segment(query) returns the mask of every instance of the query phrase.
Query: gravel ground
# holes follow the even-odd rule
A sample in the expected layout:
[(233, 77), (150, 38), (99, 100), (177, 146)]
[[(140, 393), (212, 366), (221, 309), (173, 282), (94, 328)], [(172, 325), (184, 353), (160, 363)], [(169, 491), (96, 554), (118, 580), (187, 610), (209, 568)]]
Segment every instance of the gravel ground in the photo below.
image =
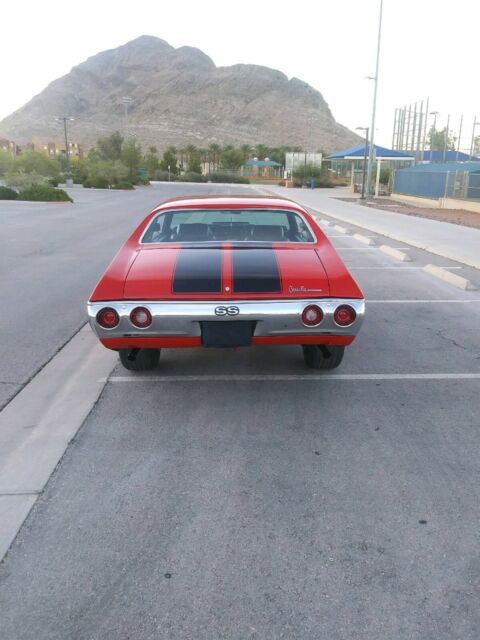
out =
[(480, 229), (480, 214), (478, 213), (457, 209), (456, 210), (414, 206), (408, 203), (395, 200), (388, 198), (377, 198), (372, 201), (363, 203), (359, 198), (350, 197), (352, 198), (337, 198), (346, 202), (354, 202), (372, 208), (379, 209), (383, 209), (408, 215), (432, 219), (436, 220), (460, 225)]

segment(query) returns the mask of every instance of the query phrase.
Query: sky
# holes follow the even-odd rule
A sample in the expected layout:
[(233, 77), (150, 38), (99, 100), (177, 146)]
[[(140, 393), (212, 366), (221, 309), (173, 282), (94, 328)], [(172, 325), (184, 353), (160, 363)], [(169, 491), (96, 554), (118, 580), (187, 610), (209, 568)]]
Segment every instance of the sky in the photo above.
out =
[[(288, 76), (301, 78), (321, 92), (337, 121), (351, 129), (370, 126), (374, 83), (365, 77), (374, 75), (380, 0), (271, 0), (267, 2), (234, 2), (230, 0), (145, 0), (135, 3), (122, 0), (83, 0), (79, 3), (51, 0), (3, 0), (1, 9), (0, 66), (2, 89), (0, 96), (0, 119), (19, 108), (51, 82), (87, 58), (103, 50), (113, 48), (144, 34), (160, 37), (175, 47), (186, 45), (198, 47), (211, 57), (217, 66), (245, 63), (264, 65), (281, 70)], [(429, 97), (429, 110), (438, 112), (437, 129), (446, 124), (447, 115), (451, 114), (450, 126), (458, 131), (460, 116), (464, 115), (461, 149), (469, 149), (474, 115), (480, 120), (480, 94), (478, 56), (480, 0), (384, 0), (375, 139), (380, 144), (391, 147), (394, 109)]]

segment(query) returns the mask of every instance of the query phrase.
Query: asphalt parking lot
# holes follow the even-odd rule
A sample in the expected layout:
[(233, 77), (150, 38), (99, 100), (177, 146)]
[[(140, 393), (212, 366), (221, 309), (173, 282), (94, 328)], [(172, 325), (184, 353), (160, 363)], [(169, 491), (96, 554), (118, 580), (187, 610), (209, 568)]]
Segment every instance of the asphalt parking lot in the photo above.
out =
[[(329, 227), (324, 228), (367, 296), (367, 313), (363, 329), (338, 369), (326, 375), (305, 369), (300, 347), (262, 347), (240, 350), (164, 350), (158, 370), (140, 376), (116, 367), (93, 410), (65, 454), (0, 567), (0, 638), (8, 640), (260, 639), (391, 640), (477, 640), (480, 636), (479, 474), (480, 292), (458, 290), (421, 270), (433, 258), (419, 249), (411, 250), (412, 262), (401, 263)], [(126, 202), (104, 200), (107, 219), (100, 224), (108, 249), (96, 241), (85, 277), (57, 284), (55, 255), (63, 266), (63, 248), (51, 247), (53, 301), (66, 300), (74, 318), (59, 343), (81, 327), (84, 300), (95, 278), (145, 210), (147, 199), (164, 193), (160, 186), (155, 191), (138, 191), (138, 215), (131, 225)], [(33, 348), (38, 364), (54, 354), (57, 321), (45, 346)], [(91, 195), (84, 211), (94, 229), (95, 199)], [(454, 270), (458, 265), (435, 256), (434, 263)], [(33, 372), (18, 369), (18, 385)], [(478, 271), (468, 272), (479, 286)], [(16, 335), (12, 319), (6, 329)]]

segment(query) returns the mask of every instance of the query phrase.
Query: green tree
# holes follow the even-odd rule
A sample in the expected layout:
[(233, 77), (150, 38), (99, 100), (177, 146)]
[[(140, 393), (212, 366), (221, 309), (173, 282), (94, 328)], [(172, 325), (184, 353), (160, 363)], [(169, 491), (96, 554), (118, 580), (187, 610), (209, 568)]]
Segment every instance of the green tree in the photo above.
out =
[[(429, 146), (431, 150), (435, 150), (442, 151), (445, 149), (445, 143), (447, 136), (447, 129), (436, 130), (432, 127), (429, 132), (428, 136)], [(447, 150), (455, 150), (455, 137), (448, 134), (447, 144), (446, 146)]]
[(121, 161), (128, 167), (130, 180), (134, 180), (137, 176), (139, 167), (142, 161), (142, 150), (140, 144), (132, 137), (123, 143), (121, 153)]
[(218, 170), (218, 167), (222, 150), (219, 144), (215, 143), (211, 143), (208, 148), (208, 160), (212, 167), (214, 172)]
[(254, 147), (255, 151), (255, 155), (258, 159), (259, 160), (263, 160), (267, 157), (269, 157), (270, 150), (269, 147), (263, 144), (258, 144)]
[(201, 173), (201, 159), (200, 150), (194, 145), (192, 144), (187, 146), (185, 150), (186, 154), (186, 168), (187, 172)]
[(122, 156), (122, 152), (124, 141), (123, 136), (117, 131), (108, 136), (98, 139), (95, 146), (95, 151), (101, 160), (120, 160)]
[(160, 160), (159, 160), (157, 148), (154, 146), (150, 146), (148, 152), (144, 158), (144, 163), (148, 173), (150, 179), (152, 179), (156, 170), (158, 170), (160, 164)]
[(234, 171), (238, 170), (243, 165), (244, 159), (242, 151), (234, 148), (230, 146), (228, 146), (223, 149), (221, 156), (221, 165), (224, 170), (229, 171)]
[(15, 162), (15, 171), (20, 172), (30, 173), (34, 172), (39, 175), (49, 177), (58, 177), (59, 173), (59, 166), (57, 162), (43, 153), (35, 151), (27, 151), (18, 156)]
[(2, 150), (0, 152), (0, 176), (4, 175), (12, 170), (14, 162), (14, 160), (10, 152)]
[(164, 171), (169, 171), (173, 175), (178, 175), (179, 171), (177, 164), (176, 147), (170, 146), (164, 151), (162, 159), (160, 163), (160, 169)]

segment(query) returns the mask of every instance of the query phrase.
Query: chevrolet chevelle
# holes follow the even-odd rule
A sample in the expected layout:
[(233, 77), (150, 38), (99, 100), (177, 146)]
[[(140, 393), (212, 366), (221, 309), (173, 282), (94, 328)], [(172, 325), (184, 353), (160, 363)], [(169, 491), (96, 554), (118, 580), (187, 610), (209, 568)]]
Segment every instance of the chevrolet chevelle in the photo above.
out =
[(225, 347), (296, 344), (302, 347), (306, 366), (317, 369), (334, 369), (342, 361), (345, 347), (354, 340), (363, 320), (365, 306), (363, 294), (329, 241), (314, 220), (302, 207), (290, 200), (277, 197), (235, 196), (209, 196), (171, 199), (154, 209), (138, 227), (117, 254), (94, 290), (88, 303), (88, 313), (91, 326), (103, 345), (118, 352), (123, 366), (130, 370), (139, 371), (156, 368), (162, 348)]

